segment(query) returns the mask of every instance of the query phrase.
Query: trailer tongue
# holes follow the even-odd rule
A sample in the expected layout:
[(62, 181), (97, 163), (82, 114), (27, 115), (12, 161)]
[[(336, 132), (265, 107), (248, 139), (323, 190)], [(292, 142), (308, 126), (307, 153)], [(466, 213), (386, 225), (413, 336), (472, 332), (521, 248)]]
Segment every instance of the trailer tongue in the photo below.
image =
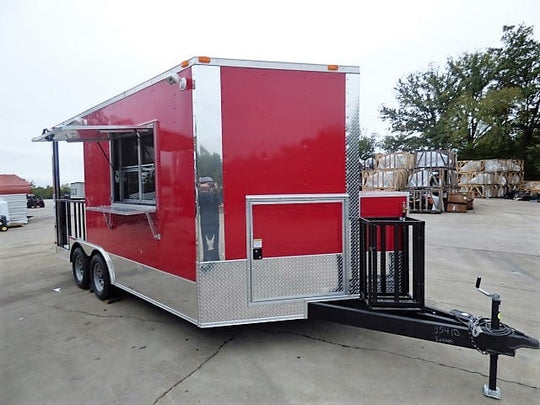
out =
[[(476, 289), (492, 299), (490, 318), (482, 318), (459, 310), (445, 311), (424, 306), (424, 222), (406, 217), (404, 212), (400, 218), (360, 218), (360, 228), (361, 234), (359, 267), (360, 299), (323, 302), (309, 302), (307, 316), (311, 319), (321, 319), (353, 326), (477, 350), (482, 353), (490, 355), (489, 382), (484, 388), (484, 395), (498, 399), (502, 396), (496, 384), (498, 355), (514, 356), (518, 348), (539, 349), (538, 340), (500, 322), (500, 295), (480, 289), (481, 277), (476, 279)], [(400, 208), (399, 194), (393, 194), (398, 200), (388, 201), (390, 197), (378, 196), (386, 199), (386, 212), (395, 214)], [(361, 212), (373, 215), (371, 201), (360, 197)], [(380, 210), (381, 203), (376, 194), (368, 194), (377, 205)]]
[(308, 315), (310, 319), (319, 319), (394, 334), (440, 343), (474, 349), (482, 353), (490, 355), (489, 382), (483, 388), (484, 395), (491, 398), (500, 399), (502, 394), (496, 384), (497, 376), (497, 364), (499, 355), (515, 356), (515, 351), (520, 348), (539, 349), (539, 342), (536, 338), (530, 337), (515, 329), (499, 322), (500, 297), (496, 294), (492, 294), (492, 311), (490, 319), (478, 317), (458, 310), (448, 312), (433, 308), (427, 307), (410, 311), (371, 308), (361, 299), (332, 302), (313, 302), (308, 304)]

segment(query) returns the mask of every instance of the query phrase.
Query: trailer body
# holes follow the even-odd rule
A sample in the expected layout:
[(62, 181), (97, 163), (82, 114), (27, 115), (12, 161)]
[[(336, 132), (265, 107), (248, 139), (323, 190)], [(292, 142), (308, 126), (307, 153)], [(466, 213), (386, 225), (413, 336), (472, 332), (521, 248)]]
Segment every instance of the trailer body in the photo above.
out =
[(178, 66), (57, 126), (37, 140), (84, 142), (85, 202), (81, 232), (64, 231), (70, 236), (58, 235), (60, 249), (82, 248), (89, 257), (97, 253), (102, 255), (108, 267), (112, 284), (149, 301), (202, 327), (307, 317), (307, 301), (345, 298), (358, 293), (350, 288), (352, 235), (357, 239), (358, 231), (350, 226), (358, 216), (358, 136), (359, 70), (355, 67), (262, 62), (210, 58), (193, 58)]

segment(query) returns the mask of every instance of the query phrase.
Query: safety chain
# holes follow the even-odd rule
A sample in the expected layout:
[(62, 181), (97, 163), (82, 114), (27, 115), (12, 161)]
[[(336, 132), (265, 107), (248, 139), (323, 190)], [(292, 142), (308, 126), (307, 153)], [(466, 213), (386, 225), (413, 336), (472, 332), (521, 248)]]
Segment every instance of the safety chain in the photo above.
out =
[(472, 347), (478, 351), (483, 354), (489, 354), (477, 346), (475, 339), (483, 332), (481, 325), (480, 327), (480, 322), (487, 321), (487, 318), (477, 317), (471, 317), (468, 323), (469, 334), (471, 342)]

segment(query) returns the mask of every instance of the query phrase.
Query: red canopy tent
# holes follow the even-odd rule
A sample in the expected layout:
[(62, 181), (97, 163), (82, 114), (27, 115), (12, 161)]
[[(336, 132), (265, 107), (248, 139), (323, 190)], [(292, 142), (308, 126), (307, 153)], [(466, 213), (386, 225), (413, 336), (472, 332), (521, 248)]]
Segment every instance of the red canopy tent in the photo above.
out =
[(0, 195), (13, 194), (25, 194), (30, 193), (31, 189), (30, 183), (25, 180), (14, 174), (0, 174)]

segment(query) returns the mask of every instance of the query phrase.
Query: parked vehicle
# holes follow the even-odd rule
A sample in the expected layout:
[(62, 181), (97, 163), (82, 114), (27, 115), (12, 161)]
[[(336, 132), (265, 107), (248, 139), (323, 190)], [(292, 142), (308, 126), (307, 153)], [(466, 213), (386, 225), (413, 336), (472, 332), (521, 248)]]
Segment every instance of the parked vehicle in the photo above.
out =
[(0, 231), (3, 232), (7, 231), (9, 228), (8, 229), (8, 224), (6, 216), (2, 215), (0, 215)]
[(27, 208), (44, 208), (45, 206), (44, 200), (41, 196), (37, 196), (33, 194), (27, 194)]

